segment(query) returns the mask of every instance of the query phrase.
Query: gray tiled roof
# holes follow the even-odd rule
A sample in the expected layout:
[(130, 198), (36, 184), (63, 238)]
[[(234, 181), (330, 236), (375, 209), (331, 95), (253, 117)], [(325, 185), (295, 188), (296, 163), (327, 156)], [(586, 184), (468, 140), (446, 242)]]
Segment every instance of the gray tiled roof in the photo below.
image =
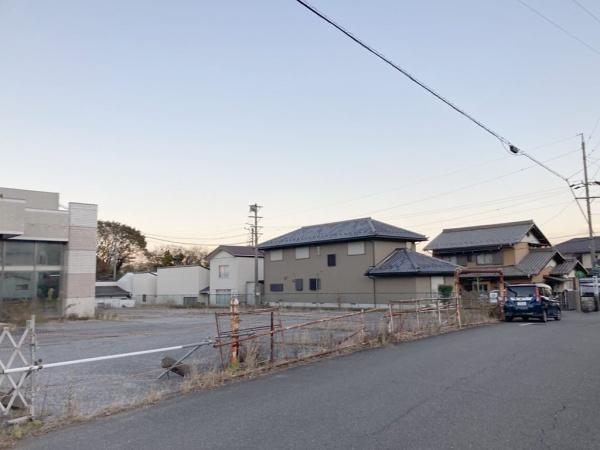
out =
[(367, 272), (368, 275), (377, 276), (399, 276), (422, 275), (451, 275), (459, 266), (453, 264), (443, 260), (402, 248), (395, 250), (381, 262)]
[[(590, 253), (590, 249), (591, 239), (587, 238), (574, 238), (556, 245), (555, 247), (563, 254), (579, 254)], [(600, 237), (595, 237), (596, 248), (600, 250)]]
[(553, 258), (557, 259), (560, 265), (565, 259), (554, 249), (536, 249), (530, 251), (516, 266), (519, 270), (528, 275), (535, 275), (540, 273), (548, 264)]
[(262, 249), (267, 249), (298, 246), (331, 242), (338, 242), (369, 239), (382, 239), (400, 241), (409, 241), (414, 242), (427, 240), (427, 238), (423, 235), (369, 218), (360, 218), (351, 220), (308, 226), (303, 227), (299, 229), (270, 240), (258, 245)]
[(545, 245), (549, 245), (549, 242), (532, 220), (525, 221), (460, 228), (446, 229), (426, 246), (424, 250), (431, 250), (435, 251), (489, 247), (496, 247), (509, 246), (519, 242), (530, 232), (534, 233), (540, 242)]
[(582, 271), (587, 274), (587, 271), (576, 258), (567, 258), (564, 262), (558, 265), (552, 270), (551, 275), (568, 275), (571, 271), (576, 270)]
[[(240, 257), (254, 257), (254, 246), (244, 246), (224, 245), (220, 245), (207, 256), (208, 260), (209, 259), (220, 251), (225, 251), (229, 253), (233, 256)], [(263, 257), (263, 252), (259, 250), (259, 257)]]

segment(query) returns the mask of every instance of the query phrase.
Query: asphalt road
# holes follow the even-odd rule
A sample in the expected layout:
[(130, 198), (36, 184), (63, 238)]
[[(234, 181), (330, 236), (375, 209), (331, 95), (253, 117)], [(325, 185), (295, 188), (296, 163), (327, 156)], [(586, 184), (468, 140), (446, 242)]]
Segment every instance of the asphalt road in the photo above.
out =
[(318, 449), (426, 449), (430, 448), (600, 449), (600, 314), (573, 314), (564, 314), (564, 321), (544, 324), (513, 322), (473, 329), (323, 361), (279, 372), (256, 380), (232, 384), (220, 389), (174, 398), (159, 405), (74, 426), (25, 441), (20, 446), (25, 449), (229, 449)]

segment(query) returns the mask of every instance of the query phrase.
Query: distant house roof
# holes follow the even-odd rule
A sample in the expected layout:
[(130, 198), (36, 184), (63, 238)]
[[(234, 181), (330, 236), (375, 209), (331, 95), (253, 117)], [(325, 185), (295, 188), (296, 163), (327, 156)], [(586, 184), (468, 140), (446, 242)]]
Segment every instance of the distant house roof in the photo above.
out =
[(369, 218), (355, 219), (330, 223), (307, 226), (283, 235), (260, 244), (258, 248), (265, 249), (269, 249), (304, 245), (351, 241), (373, 239), (381, 239), (399, 241), (409, 241), (414, 242), (427, 240), (427, 238), (423, 235)]
[(368, 271), (366, 275), (375, 276), (407, 276), (430, 275), (451, 275), (459, 266), (440, 259), (431, 257), (427, 255), (402, 248), (395, 250), (381, 262)]
[(123, 297), (129, 297), (129, 293), (123, 289), (117, 286), (95, 286), (95, 296), (98, 298)]
[[(221, 251), (227, 252), (235, 257), (254, 257), (255, 250), (253, 246), (241, 246), (225, 245), (221, 245), (211, 252), (211, 253), (207, 255), (207, 259), (211, 259), (217, 254)], [(264, 257), (263, 252), (259, 249), (259, 257)]]
[(425, 250), (439, 251), (460, 250), (464, 250), (476, 248), (489, 248), (510, 246), (522, 241), (529, 233), (533, 234), (540, 242), (543, 245), (550, 245), (549, 241), (538, 228), (532, 220), (525, 221), (460, 228), (445, 229), (425, 247)]
[[(590, 253), (591, 238), (574, 238), (556, 245), (555, 247), (563, 254), (581, 254)], [(600, 237), (595, 237), (596, 248), (600, 250)]]

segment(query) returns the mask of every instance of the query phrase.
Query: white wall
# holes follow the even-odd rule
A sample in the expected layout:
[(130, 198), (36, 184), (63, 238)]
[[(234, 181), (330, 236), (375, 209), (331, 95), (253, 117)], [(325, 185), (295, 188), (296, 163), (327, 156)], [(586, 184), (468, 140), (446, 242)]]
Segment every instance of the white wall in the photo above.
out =
[(184, 297), (200, 297), (200, 291), (209, 285), (209, 270), (200, 266), (178, 266), (180, 267), (157, 268), (157, 286), (156, 290), (157, 298), (157, 303), (165, 304), (173, 304), (182, 305)]
[[(254, 257), (236, 257), (225, 251), (221, 251), (212, 257), (210, 261), (210, 293), (211, 303), (213, 303), (218, 290), (230, 289), (232, 296), (246, 296), (247, 292), (247, 283), (254, 282)], [(219, 265), (229, 266), (229, 278), (219, 278)], [(264, 280), (264, 267), (263, 258), (259, 258), (258, 262), (259, 274), (259, 280)]]
[(157, 301), (157, 282), (158, 276), (153, 273), (134, 273), (132, 279), (131, 295), (137, 304), (155, 304)]

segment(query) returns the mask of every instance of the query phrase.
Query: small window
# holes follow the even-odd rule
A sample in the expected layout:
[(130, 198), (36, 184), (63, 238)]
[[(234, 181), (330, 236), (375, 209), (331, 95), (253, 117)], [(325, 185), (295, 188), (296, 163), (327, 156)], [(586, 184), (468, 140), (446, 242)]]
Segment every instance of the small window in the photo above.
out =
[(493, 255), (490, 253), (481, 253), (483, 254), (478, 254), (476, 257), (476, 261), (478, 265), (485, 265), (492, 264), (493, 260)]
[(220, 280), (221, 279), (228, 279), (229, 277), (229, 265), (219, 265), (219, 272), (218, 272)]
[(348, 245), (348, 255), (360, 255), (365, 254), (365, 245), (364, 241), (360, 241), (356, 242), (349, 242)]
[(303, 289), (303, 279), (295, 279), (293, 280), (294, 286), (296, 291), (302, 291)]
[(336, 266), (336, 254), (328, 254), (327, 257), (327, 264), (329, 267), (333, 267)]
[(272, 283), (274, 284), (270, 284), (270, 291), (273, 292), (282, 292), (284, 287), (282, 283)]
[(283, 251), (282, 249), (278, 249), (276, 250), (271, 250), (270, 253), (270, 260), (273, 261), (282, 261), (283, 259)]
[(321, 285), (320, 280), (319, 278), (310, 278), (309, 281), (309, 289), (312, 291), (316, 291), (321, 289)]
[(295, 250), (296, 259), (305, 259), (309, 258), (309, 247), (297, 247)]

